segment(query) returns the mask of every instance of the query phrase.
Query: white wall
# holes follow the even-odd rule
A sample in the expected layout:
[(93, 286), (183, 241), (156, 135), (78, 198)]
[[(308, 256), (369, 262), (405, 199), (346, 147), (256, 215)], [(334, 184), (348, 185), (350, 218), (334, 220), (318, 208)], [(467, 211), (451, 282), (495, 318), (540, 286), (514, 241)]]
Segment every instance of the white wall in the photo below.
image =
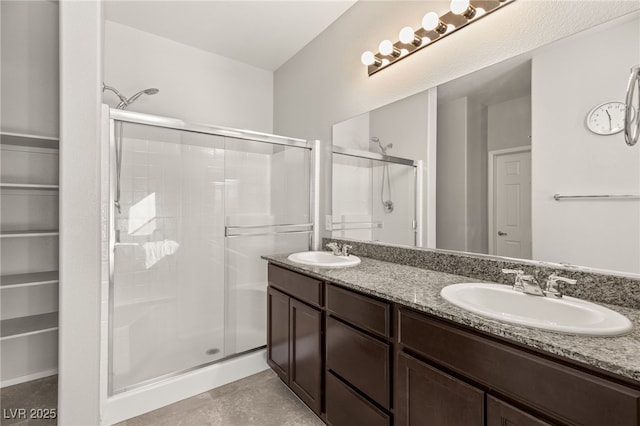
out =
[(467, 251), (467, 173), (467, 98), (463, 97), (438, 106), (438, 117), (437, 128), (438, 132), (436, 209), (437, 213), (436, 234), (437, 247), (443, 249)]
[(2, 131), (54, 137), (58, 136), (59, 119), (58, 24), (58, 4), (47, 1), (1, 1), (1, 65), (0, 82), (1, 112), (0, 123)]
[(556, 192), (565, 195), (610, 194), (640, 194), (640, 144), (630, 148), (626, 145), (622, 133), (610, 136), (598, 136), (588, 131), (585, 125), (586, 114), (596, 105), (609, 100), (623, 100), (630, 67), (640, 63), (639, 21), (636, 19), (626, 24), (556, 44), (533, 59), (532, 78), (532, 120), (533, 148), (532, 152), (533, 242), (533, 258), (537, 259), (585, 265), (605, 269), (640, 273), (640, 201), (555, 201), (552, 197)]
[(488, 168), (487, 153), (487, 107), (469, 98), (467, 105), (467, 132), (466, 136), (467, 162), (467, 223), (467, 251), (478, 253), (488, 253), (488, 218), (487, 195)]
[(437, 175), (436, 206), (438, 220), (436, 224), (437, 236), (437, 248), (484, 253), (488, 252), (487, 215), (487, 107), (467, 96), (438, 104), (437, 137), (438, 141), (437, 156)]
[(351, 149), (355, 149), (365, 151), (369, 151), (370, 147), (370, 113), (368, 112), (338, 123), (332, 126), (332, 139), (333, 145)]
[[(231, 127), (271, 133), (273, 129), (273, 73), (161, 37), (110, 21), (105, 21), (104, 50), (104, 82), (128, 96), (150, 87), (159, 88), (159, 94), (139, 98), (129, 109), (163, 116), (179, 118), (187, 121)], [(111, 92), (104, 92), (104, 101), (114, 107), (119, 99)]]
[(107, 223), (101, 221), (101, 183), (105, 182), (101, 173), (101, 132), (100, 109), (102, 11), (99, 3), (64, 0), (59, 2), (60, 10), (60, 228), (60, 302), (58, 423), (66, 425), (99, 425), (100, 407), (100, 382), (107, 378), (100, 376), (100, 347), (108, 342), (105, 334), (102, 343), (100, 330), (106, 330), (105, 318), (101, 316), (101, 281), (102, 253), (106, 253), (106, 247), (101, 247), (101, 232), (105, 231)]
[(531, 96), (524, 96), (488, 106), (488, 151), (531, 145)]

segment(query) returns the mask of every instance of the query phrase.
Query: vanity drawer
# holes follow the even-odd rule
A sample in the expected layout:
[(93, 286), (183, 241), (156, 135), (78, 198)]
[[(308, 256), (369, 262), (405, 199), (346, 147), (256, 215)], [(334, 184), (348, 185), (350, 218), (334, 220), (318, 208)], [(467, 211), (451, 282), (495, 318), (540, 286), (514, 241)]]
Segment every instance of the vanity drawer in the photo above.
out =
[(327, 373), (326, 378), (326, 423), (333, 426), (391, 426), (390, 416), (376, 407), (337, 378), (332, 373)]
[(318, 307), (322, 307), (322, 281), (300, 274), (290, 271), (272, 264), (268, 264), (268, 278), (269, 284), (298, 299), (312, 305)]
[(329, 316), (326, 325), (326, 365), (327, 369), (334, 372), (348, 382), (385, 408), (389, 408), (390, 404), (390, 346), (347, 325)]
[(640, 391), (607, 380), (554, 361), (449, 325), (416, 312), (401, 308), (398, 312), (398, 341), (403, 346), (446, 368), (522, 403), (531, 408), (566, 423), (586, 425), (637, 425), (640, 420)]
[(327, 285), (326, 299), (327, 309), (331, 314), (367, 331), (371, 332), (380, 336), (389, 338), (390, 334), (390, 304), (332, 285)]

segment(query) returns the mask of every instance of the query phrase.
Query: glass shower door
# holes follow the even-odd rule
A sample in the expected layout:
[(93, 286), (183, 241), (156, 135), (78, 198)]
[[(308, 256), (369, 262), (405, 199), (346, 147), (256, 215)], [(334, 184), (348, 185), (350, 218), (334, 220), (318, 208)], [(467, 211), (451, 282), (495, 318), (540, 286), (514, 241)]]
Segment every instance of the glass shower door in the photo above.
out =
[(117, 112), (123, 119), (112, 118), (111, 157), (111, 206), (109, 314), (109, 396), (128, 391), (263, 347), (266, 343), (266, 307), (267, 267), (261, 255), (310, 249), (311, 233), (311, 150), (304, 141), (246, 132), (253, 140), (224, 137), (230, 130), (137, 114), (131, 116)]
[(266, 262), (260, 258), (264, 255), (309, 250), (311, 233), (310, 191), (311, 185), (311, 151), (306, 148), (230, 138), (225, 139), (226, 154), (225, 159), (226, 250), (227, 304), (225, 345), (238, 353), (266, 345), (266, 303), (267, 273)]
[[(224, 137), (125, 123), (123, 128), (120, 211), (114, 210), (115, 232), (113, 251), (110, 306), (110, 390), (112, 395), (179, 372), (218, 360), (231, 354), (224, 344), (225, 292), (224, 237)], [(116, 122), (116, 140), (119, 135)]]

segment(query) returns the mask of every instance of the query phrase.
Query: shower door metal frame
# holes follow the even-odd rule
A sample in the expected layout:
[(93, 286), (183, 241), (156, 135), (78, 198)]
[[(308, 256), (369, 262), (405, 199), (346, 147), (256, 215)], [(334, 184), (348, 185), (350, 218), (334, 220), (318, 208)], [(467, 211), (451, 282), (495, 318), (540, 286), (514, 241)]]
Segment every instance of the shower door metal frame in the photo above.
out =
[(423, 227), (422, 220), (423, 213), (422, 198), (424, 168), (422, 160), (415, 160), (392, 156), (371, 152), (352, 149), (334, 145), (332, 149), (332, 154), (337, 154), (387, 163), (396, 164), (407, 166), (414, 167), (414, 196), (415, 202), (414, 221), (414, 245), (421, 248), (423, 245), (422, 231)]
[[(113, 347), (113, 328), (112, 324), (114, 289), (115, 250), (116, 244), (115, 211), (115, 184), (116, 174), (114, 164), (114, 158), (116, 146), (115, 122), (128, 123), (210, 135), (305, 149), (310, 150), (309, 197), (309, 205), (310, 223), (285, 225), (268, 225), (263, 228), (292, 227), (298, 227), (302, 226), (307, 229), (302, 230), (277, 232), (273, 230), (262, 235), (296, 233), (309, 233), (309, 249), (315, 249), (320, 243), (319, 213), (318, 208), (320, 199), (319, 182), (320, 140), (309, 141), (259, 132), (212, 125), (187, 122), (179, 119), (110, 108), (108, 112), (109, 144), (109, 188), (108, 213), (109, 233), (108, 238), (109, 278), (108, 305), (107, 394), (108, 398), (166, 379), (174, 377), (263, 348), (259, 347), (252, 349), (217, 360), (159, 376), (124, 388), (114, 394), (112, 375), (113, 359), (111, 351)], [(225, 225), (225, 238), (242, 235), (230, 235)]]

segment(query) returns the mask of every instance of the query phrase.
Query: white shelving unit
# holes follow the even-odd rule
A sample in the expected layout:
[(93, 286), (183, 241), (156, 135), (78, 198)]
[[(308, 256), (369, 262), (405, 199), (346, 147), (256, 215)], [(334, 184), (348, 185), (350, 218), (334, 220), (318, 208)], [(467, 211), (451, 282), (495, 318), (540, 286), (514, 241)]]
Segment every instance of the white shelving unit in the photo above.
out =
[(2, 254), (0, 261), (0, 352), (0, 385), (4, 387), (51, 375), (57, 373), (58, 287), (59, 282), (58, 267), (58, 138), (2, 132), (0, 137), (0, 247)]

